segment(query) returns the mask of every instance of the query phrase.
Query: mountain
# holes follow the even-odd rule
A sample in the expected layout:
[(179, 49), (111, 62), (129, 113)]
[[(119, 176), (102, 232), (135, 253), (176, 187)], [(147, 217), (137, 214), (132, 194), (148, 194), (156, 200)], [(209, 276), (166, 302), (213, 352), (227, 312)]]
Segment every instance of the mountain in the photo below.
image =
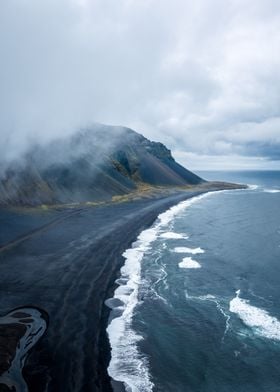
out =
[(44, 204), (54, 204), (93, 201), (108, 200), (114, 196), (128, 194), (144, 183), (153, 186), (182, 186), (199, 184), (205, 181), (176, 162), (167, 148), (162, 143), (150, 141), (140, 134), (128, 128), (99, 125), (95, 125), (89, 129), (81, 131), (70, 137), (56, 140), (44, 146), (33, 146), (20, 161), (11, 164), (0, 181), (0, 205), (27, 205), (34, 206)]

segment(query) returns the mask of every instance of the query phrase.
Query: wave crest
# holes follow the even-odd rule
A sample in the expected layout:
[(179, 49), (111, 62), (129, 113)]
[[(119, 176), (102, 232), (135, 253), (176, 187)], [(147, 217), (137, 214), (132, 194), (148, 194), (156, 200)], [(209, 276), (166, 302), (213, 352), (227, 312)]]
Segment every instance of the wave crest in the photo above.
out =
[(244, 324), (251, 328), (255, 330), (256, 333), (266, 338), (276, 340), (280, 340), (280, 322), (276, 317), (270, 316), (268, 312), (264, 310), (254, 306), (250, 305), (249, 301), (244, 299), (240, 298), (240, 289), (236, 293), (236, 297), (230, 301), (230, 305), (229, 310), (233, 313), (237, 314)]

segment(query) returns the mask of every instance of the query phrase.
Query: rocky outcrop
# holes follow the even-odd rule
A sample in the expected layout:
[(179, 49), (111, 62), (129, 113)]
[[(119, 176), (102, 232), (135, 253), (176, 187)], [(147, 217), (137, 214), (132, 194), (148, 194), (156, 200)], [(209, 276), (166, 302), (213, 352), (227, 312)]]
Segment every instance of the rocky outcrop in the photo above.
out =
[(117, 195), (124, 195), (136, 189), (139, 183), (144, 183), (154, 186), (180, 186), (198, 184), (204, 181), (203, 180), (177, 163), (172, 156), (170, 151), (162, 143), (154, 142), (128, 128), (97, 125), (90, 129), (82, 131), (71, 137), (57, 140), (45, 146), (34, 146), (20, 162), (14, 162), (5, 173), (0, 182), (0, 204), (17, 205), (34, 205), (108, 200)]

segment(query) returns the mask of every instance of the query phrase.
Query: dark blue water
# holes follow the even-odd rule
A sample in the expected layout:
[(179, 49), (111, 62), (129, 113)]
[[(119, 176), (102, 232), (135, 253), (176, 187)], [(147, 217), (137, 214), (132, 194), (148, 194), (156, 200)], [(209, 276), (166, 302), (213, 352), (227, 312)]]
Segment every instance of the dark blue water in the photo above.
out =
[(228, 392), (244, 391), (249, 392), (275, 392), (280, 390), (280, 304), (280, 172), (261, 172), (221, 173), (203, 173), (204, 178), (246, 183), (259, 186), (248, 190), (216, 192), (185, 203), (159, 218), (153, 228), (146, 232), (126, 255), (127, 262), (122, 272), (123, 279), (115, 296), (122, 303), (119, 307), (120, 316), (114, 320), (109, 331), (113, 352), (113, 358), (109, 370), (113, 378), (125, 382), (127, 391)]

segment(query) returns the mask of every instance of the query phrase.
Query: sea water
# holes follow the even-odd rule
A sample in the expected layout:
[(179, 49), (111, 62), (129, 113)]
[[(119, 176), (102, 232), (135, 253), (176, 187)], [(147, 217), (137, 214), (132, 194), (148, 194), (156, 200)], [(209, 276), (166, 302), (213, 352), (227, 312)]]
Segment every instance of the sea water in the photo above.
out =
[(249, 188), (245, 190), (211, 192), (182, 202), (160, 215), (152, 227), (142, 232), (135, 243), (124, 253), (125, 261), (114, 297), (114, 307), (111, 320), (107, 330), (112, 350), (112, 357), (108, 370), (112, 378), (123, 383), (126, 391), (139, 392), (158, 391), (175, 392), (275, 392), (280, 390), (280, 205), (280, 172), (201, 173), (205, 179), (222, 180), (250, 184)]

